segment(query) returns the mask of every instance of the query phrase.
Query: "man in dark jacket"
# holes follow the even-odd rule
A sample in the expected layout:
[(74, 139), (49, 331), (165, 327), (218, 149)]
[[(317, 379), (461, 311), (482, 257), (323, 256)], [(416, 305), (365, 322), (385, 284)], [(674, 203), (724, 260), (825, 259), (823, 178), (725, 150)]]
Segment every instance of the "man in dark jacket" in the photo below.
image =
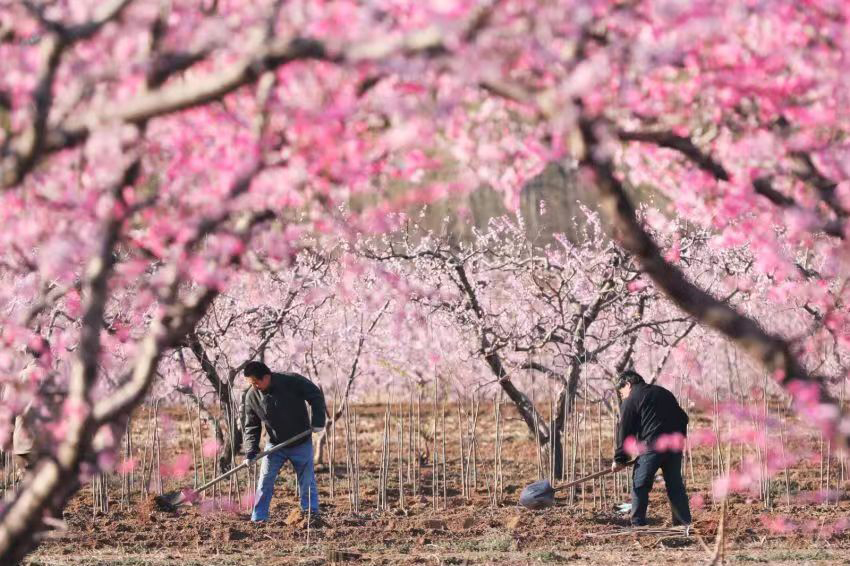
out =
[[(292, 373), (272, 373), (264, 363), (252, 361), (245, 365), (244, 374), (251, 386), (244, 398), (245, 421), (244, 434), (247, 461), (252, 462), (258, 456), (261, 428), (265, 428), (267, 438), (266, 450), (312, 428), (313, 432), (320, 432), (325, 429), (326, 407), (323, 394), (319, 388), (305, 377)], [(267, 520), (275, 482), (280, 469), (287, 460), (291, 462), (298, 478), (301, 508), (305, 513), (309, 511), (313, 520), (319, 521), (318, 493), (313, 468), (313, 448), (311, 436), (307, 435), (303, 441), (262, 458), (256, 498), (251, 518), (255, 523)], [(312, 423), (308, 415), (305, 402), (311, 406)]]
[(682, 454), (689, 419), (671, 392), (661, 386), (645, 383), (642, 377), (634, 371), (626, 371), (620, 376), (617, 386), (623, 399), (621, 407), (617, 447), (612, 467), (615, 471), (623, 468), (632, 459), (623, 444), (631, 444), (640, 452), (633, 469), (631, 524), (635, 526), (646, 525), (646, 516), (650, 492), (657, 470), (661, 469), (665, 482), (667, 494), (671, 505), (674, 525), (690, 525), (691, 519), (688, 499), (681, 474)]

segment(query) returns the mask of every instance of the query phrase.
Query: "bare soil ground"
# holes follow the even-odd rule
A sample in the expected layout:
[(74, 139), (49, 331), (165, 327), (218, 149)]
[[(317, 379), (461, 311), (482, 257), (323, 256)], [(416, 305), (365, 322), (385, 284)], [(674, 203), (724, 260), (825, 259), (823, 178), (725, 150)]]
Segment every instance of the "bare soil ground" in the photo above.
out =
[[(405, 510), (397, 502), (397, 474), (390, 473), (389, 511), (376, 512), (377, 468), (382, 421), (376, 408), (372, 423), (365, 418), (360, 440), (364, 464), (361, 473), (361, 514), (350, 513), (344, 462), (337, 466), (336, 498), (330, 498), (328, 467), (318, 467), (318, 480), (325, 527), (311, 530), (286, 519), (297, 506), (291, 470), (281, 474), (268, 523), (252, 525), (244, 508), (212, 509), (211, 502), (170, 513), (157, 510), (150, 500), (135, 495), (129, 507), (119, 507), (117, 486), (111, 510), (105, 517), (92, 515), (91, 491), (86, 487), (65, 511), (66, 531), (54, 533), (25, 563), (31, 565), (101, 565), (142, 566), (266, 564), (270, 565), (325, 564), (346, 556), (351, 564), (707, 564), (713, 552), (721, 510), (711, 502), (709, 486), (710, 454), (696, 452), (694, 480), (689, 483), (690, 495), (703, 495), (707, 505), (694, 511), (696, 536), (685, 537), (666, 534), (620, 534), (628, 521), (614, 511), (614, 503), (629, 501), (625, 493), (613, 495), (613, 482), (607, 484), (607, 501), (594, 503), (590, 485), (582, 501), (570, 505), (563, 501), (547, 511), (527, 511), (514, 504), (523, 486), (537, 478), (536, 452), (519, 421), (509, 414), (503, 450), (505, 497), (501, 505), (492, 506), (485, 483), (492, 467), (492, 433), (482, 420), (479, 490), (468, 500), (459, 495), (457, 447), (447, 447), (449, 476), (447, 508), (435, 509), (430, 493), (432, 466), (426, 462), (418, 469), (423, 493), (413, 497), (408, 487)], [(850, 531), (823, 533), (818, 528), (850, 517), (850, 500), (845, 497), (836, 504), (783, 504), (785, 483), (775, 481), (777, 507), (767, 512), (759, 501), (732, 496), (726, 518), (726, 559), (730, 563), (799, 564), (850, 564)], [(669, 509), (659, 473), (650, 506), (651, 528), (669, 526)], [(786, 517), (809, 528), (783, 534), (770, 533), (764, 518)], [(795, 490), (808, 487), (819, 472), (816, 466), (792, 471)], [(449, 431), (446, 443), (458, 444)], [(337, 446), (337, 462), (344, 450)], [(456, 431), (449, 422), (446, 430)]]

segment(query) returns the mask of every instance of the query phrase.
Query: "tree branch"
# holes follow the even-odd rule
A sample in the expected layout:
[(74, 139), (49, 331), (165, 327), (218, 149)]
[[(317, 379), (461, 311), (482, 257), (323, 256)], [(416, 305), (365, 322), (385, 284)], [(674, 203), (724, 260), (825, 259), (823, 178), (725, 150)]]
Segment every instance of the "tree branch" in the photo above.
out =
[[(599, 139), (596, 129), (604, 126), (598, 121), (582, 116), (579, 125), (585, 148), (580, 163), (595, 174), (595, 183), (600, 196), (600, 205), (612, 224), (616, 240), (639, 260), (645, 271), (659, 288), (683, 310), (698, 321), (719, 331), (764, 365), (784, 388), (790, 389), (795, 381), (810, 384), (817, 388), (820, 402), (839, 407), (829, 394), (822, 377), (809, 374), (793, 354), (790, 345), (783, 339), (762, 329), (758, 323), (690, 282), (678, 268), (665, 261), (659, 248), (638, 222), (635, 210), (622, 184), (617, 178), (610, 158), (598, 151)], [(843, 437), (846, 444), (850, 445), (850, 435)], [(830, 425), (835, 429), (838, 419)]]
[[(679, 152), (704, 171), (720, 181), (731, 181), (731, 176), (726, 168), (713, 157), (696, 146), (690, 138), (682, 136), (666, 131), (629, 131), (621, 129), (617, 131), (617, 137), (622, 141), (633, 141), (651, 144)], [(795, 152), (790, 155), (797, 160), (798, 168), (795, 174), (799, 179), (815, 187), (821, 198), (839, 219), (846, 218), (848, 214), (839, 203), (835, 195), (836, 184), (822, 175), (815, 167), (809, 155), (801, 152)], [(775, 205), (784, 208), (802, 208), (796, 200), (776, 190), (768, 177), (759, 177), (752, 181), (753, 190), (766, 198)], [(820, 228), (823, 233), (836, 238), (845, 239), (841, 223), (825, 221)]]
[(47, 123), (49, 114), (53, 104), (53, 94), (56, 74), (64, 54), (76, 42), (91, 38), (107, 23), (119, 17), (123, 10), (130, 4), (131, 0), (113, 0), (100, 8), (92, 20), (86, 23), (69, 27), (49, 20), (44, 16), (42, 8), (34, 5), (30, 2), (25, 2), (25, 6), (34, 14), (49, 31), (42, 41), (43, 58), (41, 71), (31, 98), (34, 110), (32, 122), (23, 132), (11, 140), (0, 156), (0, 187), (9, 187), (18, 183), (34, 167), (47, 143), (48, 128)]

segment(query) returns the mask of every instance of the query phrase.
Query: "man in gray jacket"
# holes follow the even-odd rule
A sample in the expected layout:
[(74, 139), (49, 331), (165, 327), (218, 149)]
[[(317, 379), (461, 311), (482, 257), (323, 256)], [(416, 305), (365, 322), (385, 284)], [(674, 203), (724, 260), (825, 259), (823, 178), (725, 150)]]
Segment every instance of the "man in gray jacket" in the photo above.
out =
[[(243, 372), (251, 386), (245, 396), (244, 405), (245, 416), (244, 437), (247, 461), (252, 462), (259, 452), (261, 429), (265, 428), (268, 439), (265, 450), (285, 441), (310, 428), (315, 432), (323, 432), (326, 418), (326, 407), (323, 394), (319, 388), (305, 377), (294, 373), (272, 373), (266, 365), (257, 361), (251, 361), (245, 365)], [(263, 458), (251, 521), (260, 522), (267, 520), (275, 482), (280, 469), (286, 461), (290, 461), (298, 477), (301, 508), (305, 513), (309, 511), (313, 525), (319, 524), (319, 510), (317, 489), (313, 467), (313, 448), (311, 436), (307, 435), (302, 441)], [(308, 416), (306, 404), (310, 404), (312, 419)]]

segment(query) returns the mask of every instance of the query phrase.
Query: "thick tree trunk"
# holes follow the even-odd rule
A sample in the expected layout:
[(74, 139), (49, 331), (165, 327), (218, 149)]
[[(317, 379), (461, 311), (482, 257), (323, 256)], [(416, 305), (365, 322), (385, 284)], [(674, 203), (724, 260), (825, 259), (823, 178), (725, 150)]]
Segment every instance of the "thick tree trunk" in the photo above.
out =
[(543, 415), (539, 413), (527, 396), (517, 388), (510, 379), (505, 370), (500, 357), (497, 353), (491, 353), (484, 356), (491, 370), (498, 379), (500, 385), (508, 396), (512, 400), (536, 441), (543, 445), (549, 442), (549, 428)]
[(223, 447), (218, 462), (219, 472), (224, 473), (232, 468), (242, 444), (242, 426), (239, 409), (233, 398), (233, 389), (229, 380), (221, 379), (215, 365), (209, 357), (197, 333), (193, 332), (187, 337), (186, 343), (199, 363), (204, 374), (217, 396), (221, 413), (219, 426), (215, 426), (217, 441)]

